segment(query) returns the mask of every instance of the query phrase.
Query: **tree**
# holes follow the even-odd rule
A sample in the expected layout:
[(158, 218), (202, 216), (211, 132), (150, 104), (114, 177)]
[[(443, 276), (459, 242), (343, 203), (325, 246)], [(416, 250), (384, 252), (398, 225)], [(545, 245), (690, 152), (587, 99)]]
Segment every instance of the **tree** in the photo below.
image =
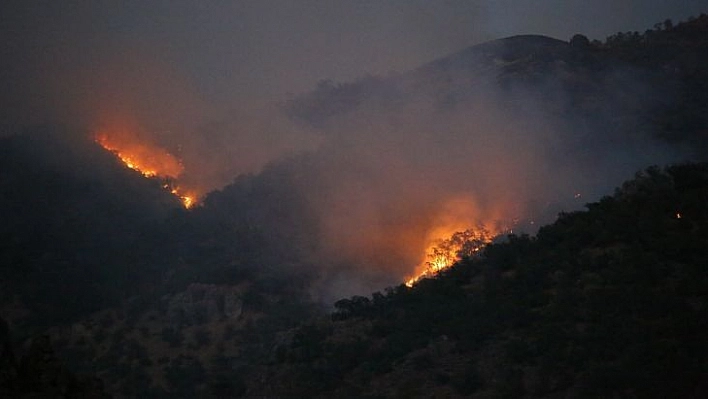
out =
[(666, 19), (664, 22), (664, 29), (667, 31), (669, 31), (673, 29), (673, 23), (671, 19)]
[(570, 44), (572, 47), (582, 49), (587, 48), (590, 46), (590, 42), (588, 38), (585, 36), (581, 34), (576, 34), (570, 39)]

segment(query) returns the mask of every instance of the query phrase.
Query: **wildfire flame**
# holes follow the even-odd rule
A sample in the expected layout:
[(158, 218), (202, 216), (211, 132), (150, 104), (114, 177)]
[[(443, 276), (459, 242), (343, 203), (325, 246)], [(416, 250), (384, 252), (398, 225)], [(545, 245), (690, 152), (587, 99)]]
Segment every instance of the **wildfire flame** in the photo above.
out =
[(432, 277), (441, 271), (446, 269), (462, 258), (475, 255), (496, 236), (509, 231), (510, 215), (519, 213), (514, 204), (496, 200), (494, 206), (483, 207), (476, 201), (474, 193), (452, 196), (440, 202), (428, 228), (421, 246), (420, 260), (413, 273), (404, 280), (406, 285), (410, 287), (420, 280)]
[(165, 150), (155, 146), (142, 143), (138, 143), (131, 139), (118, 139), (105, 133), (100, 133), (95, 136), (95, 141), (105, 149), (116, 154), (126, 166), (137, 171), (148, 177), (163, 176), (165, 177), (176, 178), (182, 173), (184, 168), (178, 159)]
[(470, 257), (477, 253), (486, 245), (492, 241), (493, 235), (488, 232), (485, 227), (481, 225), (474, 229), (467, 229), (463, 231), (455, 232), (445, 238), (437, 238), (432, 240), (429, 244), (426, 250), (424, 259), (419, 266), (415, 275), (407, 280), (405, 284), (410, 287), (422, 279), (429, 278), (450, 267), (456, 262), (465, 257)]
[(192, 207), (196, 204), (196, 195), (192, 194), (188, 194), (181, 191), (179, 187), (174, 187), (170, 189), (171, 193), (179, 198), (182, 202), (184, 206), (188, 209)]
[(192, 191), (183, 189), (175, 184), (175, 180), (180, 176), (184, 169), (183, 165), (176, 157), (160, 147), (139, 142), (131, 136), (123, 134), (113, 135), (103, 132), (95, 135), (95, 141), (105, 149), (113, 153), (128, 167), (139, 172), (144, 176), (149, 178), (156, 177), (164, 178), (163, 188), (179, 198), (185, 208), (189, 209), (197, 203), (197, 194)]

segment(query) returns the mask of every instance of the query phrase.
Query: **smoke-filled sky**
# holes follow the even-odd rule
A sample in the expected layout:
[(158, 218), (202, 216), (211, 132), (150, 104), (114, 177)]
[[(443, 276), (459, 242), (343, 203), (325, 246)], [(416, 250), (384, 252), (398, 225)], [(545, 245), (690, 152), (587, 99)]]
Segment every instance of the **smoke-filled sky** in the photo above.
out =
[(0, 4), (0, 67), (2, 90), (1, 116), (5, 126), (49, 120), (76, 121), (98, 107), (108, 106), (106, 96), (125, 107), (152, 108), (153, 119), (175, 119), (174, 113), (185, 115), (178, 125), (208, 118), (206, 111), (308, 90), (320, 79), (347, 81), (365, 74), (385, 74), (391, 71), (404, 71), (444, 55), (487, 40), (518, 34), (535, 33), (567, 40), (574, 32), (600, 39), (618, 31), (644, 30), (669, 17), (679, 21), (708, 10), (707, 0), (603, 0), (599, 1), (523, 0), (399, 0), (377, 1), (317, 0), (199, 1), (177, 0), (134, 1), (9, 1)]
[[(459, 65), (460, 70), (436, 82), (437, 70), (400, 74), (483, 41), (519, 34), (541, 34), (567, 40), (576, 32), (601, 40), (618, 31), (643, 31), (668, 18), (679, 21), (708, 10), (708, 0), (494, 1), (424, 0), (358, 1), (333, 0), (185, 1), (86, 1), (4, 1), (0, 7), (0, 134), (12, 133), (31, 124), (61, 124), (117, 139), (157, 145), (175, 154), (185, 165), (181, 182), (203, 193), (224, 186), (241, 174), (259, 172), (267, 163), (275, 163), (302, 179), (288, 183), (317, 215), (310, 230), (322, 232), (317, 254), (326, 266), (334, 258), (345, 264), (326, 273), (326, 297), (366, 291), (411, 275), (435, 229), (463, 229), (479, 223), (518, 219), (546, 221), (578, 192), (592, 201), (646, 166), (682, 159), (678, 152), (660, 146), (634, 124), (632, 110), (650, 105), (656, 90), (629, 70), (613, 70), (603, 76), (584, 76), (595, 91), (587, 105), (594, 114), (578, 119), (565, 115), (566, 98), (579, 98), (550, 82), (503, 91), (490, 74), (474, 75), (474, 65)], [(299, 123), (283, 110), (285, 104), (305, 105), (305, 119), (325, 114), (342, 99), (334, 87), (319, 81), (351, 82), (367, 74), (389, 78), (359, 81), (352, 89), (372, 93), (349, 111), (313, 125)], [(315, 109), (306, 108), (312, 98), (300, 95), (316, 88), (325, 95)], [(634, 135), (615, 137), (621, 126), (630, 127)], [(439, 95), (462, 98), (458, 104), (441, 101)], [(559, 46), (536, 38), (532, 45)], [(354, 281), (363, 269), (373, 276)], [(493, 66), (504, 59), (485, 60)], [(266, 173), (260, 179), (275, 179)]]

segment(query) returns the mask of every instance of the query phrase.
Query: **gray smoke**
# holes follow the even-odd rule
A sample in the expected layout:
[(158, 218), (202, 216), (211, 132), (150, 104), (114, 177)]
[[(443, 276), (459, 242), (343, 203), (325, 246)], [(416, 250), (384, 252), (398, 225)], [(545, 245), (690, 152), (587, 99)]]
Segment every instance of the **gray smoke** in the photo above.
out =
[[(34, 124), (62, 124), (94, 132), (103, 129), (121, 132), (155, 143), (181, 158), (185, 166), (183, 182), (204, 192), (222, 187), (241, 174), (256, 173), (269, 164), (306, 172), (293, 185), (314, 211), (318, 245), (312, 249), (312, 262), (323, 270), (316, 294), (326, 298), (365, 292), (402, 280), (416, 268), (431, 232), (442, 224), (475, 225), (481, 221), (498, 229), (527, 229), (552, 220), (558, 211), (574, 209), (607, 193), (642, 167), (683, 159), (680, 153), (654, 141), (644, 113), (666, 92), (635, 71), (613, 65), (599, 75), (573, 69), (573, 57), (548, 65), (495, 44), (468, 59), (464, 54), (411, 72), (405, 71), (479, 42), (518, 33), (542, 33), (566, 40), (578, 31), (599, 39), (620, 30), (643, 30), (667, 18), (682, 19), (708, 9), (708, 1), (628, 1), (572, 2), (448, 1), (432, 4), (426, 1), (327, 1), (190, 2), (180, 1), (80, 2), (76, 3), (7, 1), (0, 8), (4, 46), (0, 51), (0, 124), (6, 133)], [(567, 77), (578, 76), (582, 93), (571, 90)], [(324, 78), (348, 83), (344, 84), (316, 83)], [(306, 152), (306, 167), (297, 159)]]

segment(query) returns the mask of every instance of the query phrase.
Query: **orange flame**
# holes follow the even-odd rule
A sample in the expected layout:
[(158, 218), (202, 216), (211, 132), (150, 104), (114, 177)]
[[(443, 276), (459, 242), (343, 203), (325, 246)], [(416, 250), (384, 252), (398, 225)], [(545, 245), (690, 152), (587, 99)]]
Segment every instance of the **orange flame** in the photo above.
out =
[(479, 207), (472, 197), (463, 197), (450, 199), (442, 205), (433, 225), (426, 234), (425, 249), (421, 255), (421, 260), (412, 275), (405, 279), (405, 284), (410, 287), (422, 279), (432, 277), (441, 271), (450, 267), (464, 257), (471, 256), (478, 252), (496, 236), (505, 231), (501, 222), (501, 214), (493, 214), (490, 209), (485, 212)]
[(179, 187), (174, 187), (170, 189), (171, 193), (179, 198), (182, 202), (185, 208), (189, 209), (193, 207), (196, 203), (196, 198), (197, 198), (196, 194), (183, 192)]
[(131, 135), (127, 134), (119, 134), (115, 135), (102, 132), (95, 135), (95, 141), (105, 149), (113, 153), (128, 167), (139, 172), (146, 177), (161, 177), (166, 179), (163, 188), (179, 198), (185, 208), (192, 208), (197, 202), (198, 195), (193, 190), (185, 190), (174, 184), (174, 180), (180, 176), (184, 169), (183, 165), (176, 157), (160, 147), (140, 142)]
[(464, 257), (472, 256), (477, 253), (486, 245), (492, 241), (493, 236), (483, 226), (479, 226), (475, 229), (467, 229), (463, 231), (454, 232), (445, 238), (438, 238), (429, 243), (425, 253), (425, 258), (418, 267), (415, 275), (407, 280), (405, 284), (410, 287), (422, 279), (429, 278), (450, 267), (456, 262), (460, 260)]
[(128, 139), (118, 139), (105, 133), (100, 133), (95, 136), (96, 142), (104, 148), (114, 153), (122, 160), (124, 164), (130, 168), (138, 171), (147, 177), (162, 176), (176, 178), (181, 174), (184, 168), (177, 158), (165, 150), (158, 147), (142, 143), (138, 143)]

